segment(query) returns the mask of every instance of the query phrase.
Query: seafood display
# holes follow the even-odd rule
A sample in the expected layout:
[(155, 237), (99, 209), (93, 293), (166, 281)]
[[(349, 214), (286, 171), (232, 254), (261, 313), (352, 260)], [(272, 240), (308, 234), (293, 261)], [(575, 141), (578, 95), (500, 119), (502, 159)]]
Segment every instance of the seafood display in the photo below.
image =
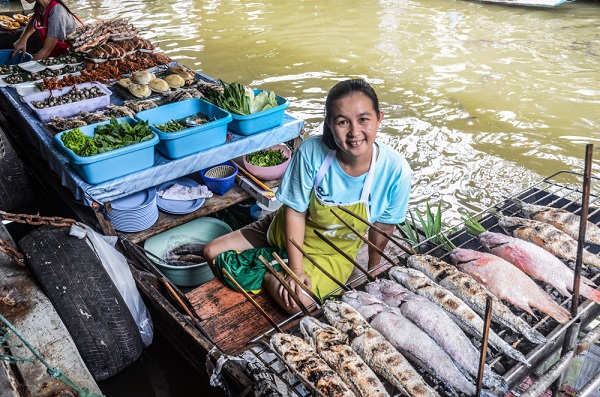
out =
[(569, 321), (570, 313), (559, 305), (530, 278), (522, 271), (505, 260), (497, 256), (490, 254), (468, 249), (456, 248), (449, 255), (459, 269), (469, 274), (485, 286), (498, 297), (507, 301), (534, 316), (533, 307), (547, 314), (560, 323), (565, 323)]
[(492, 320), (499, 324), (503, 325), (524, 336), (531, 342), (538, 344), (548, 342), (541, 333), (534, 329), (524, 320), (513, 313), (505, 304), (469, 275), (460, 271), (454, 266), (447, 263), (440, 259), (430, 255), (422, 255), (416, 254), (409, 257), (407, 261), (407, 265), (423, 273), (436, 283), (450, 291), (473, 309), (480, 316), (484, 315), (486, 307), (486, 301), (488, 297), (492, 299)]
[(79, 53), (83, 53), (87, 52), (111, 39), (116, 40), (124, 38), (132, 38), (138, 34), (138, 30), (129, 22), (123, 19), (117, 19), (112, 21), (101, 21), (86, 24), (78, 28), (67, 36), (67, 42), (70, 44), (72, 52)]
[(277, 333), (271, 337), (270, 341), (273, 348), (283, 356), (288, 363), (292, 366), (327, 397), (354, 397), (355, 395), (342, 380), (336, 372), (332, 370), (307, 342), (300, 338), (289, 334), (281, 333)]

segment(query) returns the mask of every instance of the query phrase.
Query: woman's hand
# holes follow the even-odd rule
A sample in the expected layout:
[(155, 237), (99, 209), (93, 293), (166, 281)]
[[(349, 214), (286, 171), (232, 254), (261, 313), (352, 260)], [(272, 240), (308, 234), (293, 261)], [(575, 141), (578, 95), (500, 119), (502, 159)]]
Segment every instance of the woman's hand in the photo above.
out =
[(12, 55), (14, 58), (17, 54), (22, 53), (24, 57), (26, 51), (27, 43), (27, 39), (25, 39), (21, 37), (13, 43), (13, 47), (14, 49)]
[[(279, 296), (281, 300), (287, 307), (296, 308), (297, 304), (283, 285), (280, 285), (278, 291)], [(302, 299), (303, 291), (302, 287), (291, 277), (287, 277), (285, 280), (289, 285), (294, 292)], [(299, 270), (294, 272), (300, 281), (306, 285), (311, 290), (312, 285), (309, 277), (303, 270)]]

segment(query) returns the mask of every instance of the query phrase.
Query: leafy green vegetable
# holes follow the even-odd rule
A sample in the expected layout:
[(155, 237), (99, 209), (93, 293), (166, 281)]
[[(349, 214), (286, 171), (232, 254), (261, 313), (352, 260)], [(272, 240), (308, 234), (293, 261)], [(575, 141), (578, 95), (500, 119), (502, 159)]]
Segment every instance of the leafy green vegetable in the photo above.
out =
[(81, 156), (89, 156), (93, 155), (98, 154), (98, 150), (94, 142), (93, 138), (84, 135), (82, 131), (78, 128), (75, 128), (67, 132), (62, 135), (61, 138), (65, 146), (73, 151), (76, 155)]
[(206, 99), (212, 103), (232, 113), (240, 115), (247, 115), (252, 114), (278, 106), (275, 93), (272, 91), (268, 92), (264, 91), (255, 96), (253, 90), (239, 83), (227, 84), (221, 81), (224, 87), (224, 92), (212, 91), (207, 95)]
[(285, 162), (288, 158), (284, 154), (282, 150), (278, 149), (265, 149), (246, 155), (246, 161), (251, 164), (256, 166), (265, 167), (276, 166)]

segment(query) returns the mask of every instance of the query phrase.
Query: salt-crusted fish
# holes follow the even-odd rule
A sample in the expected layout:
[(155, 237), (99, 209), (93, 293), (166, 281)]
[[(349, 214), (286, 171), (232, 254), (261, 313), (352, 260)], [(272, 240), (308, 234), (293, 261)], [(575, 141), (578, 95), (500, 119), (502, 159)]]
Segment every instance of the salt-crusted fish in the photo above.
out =
[(459, 269), (469, 274), (485, 286), (498, 297), (507, 301), (527, 312), (534, 315), (532, 308), (536, 308), (561, 323), (567, 323), (570, 318), (569, 312), (558, 304), (525, 273), (505, 260), (492, 254), (485, 253), (470, 249), (456, 248), (450, 252), (450, 258)]
[(334, 327), (323, 323), (312, 317), (305, 316), (300, 321), (300, 330), (304, 336), (331, 368), (335, 370), (346, 384), (354, 393), (358, 397), (390, 397), (381, 382), (377, 376), (373, 371), (364, 361), (347, 343), (347, 336), (339, 330)]
[[(575, 240), (579, 239), (580, 216), (568, 211), (564, 209), (526, 203), (520, 200), (513, 200), (521, 210), (526, 217), (549, 224), (566, 233)], [(587, 222), (586, 229), (585, 241), (589, 243), (600, 244), (600, 227), (591, 222)]]
[(284, 359), (296, 370), (301, 374), (320, 391), (326, 396), (347, 397), (355, 397), (354, 394), (342, 380), (335, 371), (330, 368), (327, 364), (315, 351), (308, 343), (301, 338), (285, 333), (276, 333), (271, 338), (270, 342), (272, 347), (283, 356)]
[(531, 327), (527, 322), (520, 317), (514, 314), (504, 303), (469, 275), (440, 259), (430, 255), (418, 254), (409, 257), (407, 261), (408, 266), (420, 271), (442, 287), (446, 288), (468, 305), (478, 314), (483, 317), (486, 310), (486, 301), (489, 296), (492, 300), (492, 318), (495, 322), (503, 325), (523, 335), (530, 341), (534, 343), (546, 343), (547, 339), (539, 332)]
[(412, 366), (405, 357), (396, 350), (381, 334), (371, 327), (365, 319), (353, 308), (348, 304), (340, 301), (328, 300), (323, 303), (323, 311), (329, 323), (348, 336), (352, 347), (375, 372), (387, 380), (400, 391), (411, 397), (440, 397), (438, 393), (426, 383), (418, 372)]
[[(399, 308), (401, 313), (437, 342), (459, 366), (466, 370), (475, 380), (478, 375), (480, 354), (463, 331), (448, 315), (444, 310), (426, 298), (412, 293), (394, 281), (382, 279), (378, 279), (366, 285), (366, 291), (389, 306)], [(486, 364), (483, 380), (483, 384), (492, 389), (497, 389), (507, 395), (509, 388), (504, 378), (492, 372)]]
[[(393, 279), (412, 292), (425, 297), (442, 308), (454, 318), (462, 324), (475, 335), (481, 338), (483, 334), (484, 323), (481, 317), (474, 312), (470, 307), (451, 292), (437, 284), (418, 270), (394, 266), (389, 270), (389, 274)], [(490, 329), (488, 338), (490, 345), (508, 356), (529, 366), (530, 364), (522, 353), (513, 348), (493, 331)]]
[[(480, 242), (485, 247), (493, 254), (502, 258), (509, 262), (530, 276), (551, 285), (564, 295), (570, 297), (569, 291), (573, 291), (574, 276), (574, 272), (560, 260), (555, 256), (542, 248), (529, 242), (499, 233), (485, 232), (478, 236)], [(582, 295), (600, 304), (600, 292), (589, 285), (590, 281), (583, 279), (580, 283), (580, 291)]]
[(449, 355), (428, 335), (401, 314), (400, 310), (389, 307), (368, 293), (356, 291), (350, 291), (343, 294), (342, 300), (352, 306), (369, 322), (372, 327), (378, 331), (395, 347), (403, 353), (411, 356), (444, 383), (449, 390), (454, 393), (458, 390), (468, 395), (475, 395), (476, 389), (471, 379), (461, 372)]
[[(576, 261), (577, 249), (578, 242), (567, 234), (551, 225), (543, 222), (522, 218), (505, 216), (500, 218), (498, 222), (499, 226), (507, 233), (513, 236), (535, 244), (545, 249), (557, 257), (571, 261)], [(584, 249), (582, 256), (583, 263), (600, 268), (600, 257)]]

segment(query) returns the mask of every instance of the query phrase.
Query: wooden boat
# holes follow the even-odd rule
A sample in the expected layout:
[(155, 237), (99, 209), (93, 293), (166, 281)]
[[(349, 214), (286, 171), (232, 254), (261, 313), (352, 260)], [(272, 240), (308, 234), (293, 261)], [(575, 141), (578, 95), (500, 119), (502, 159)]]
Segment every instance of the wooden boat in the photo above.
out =
[(487, 3), (507, 5), (518, 6), (541, 7), (554, 7), (563, 4), (569, 0), (477, 0), (478, 2)]

